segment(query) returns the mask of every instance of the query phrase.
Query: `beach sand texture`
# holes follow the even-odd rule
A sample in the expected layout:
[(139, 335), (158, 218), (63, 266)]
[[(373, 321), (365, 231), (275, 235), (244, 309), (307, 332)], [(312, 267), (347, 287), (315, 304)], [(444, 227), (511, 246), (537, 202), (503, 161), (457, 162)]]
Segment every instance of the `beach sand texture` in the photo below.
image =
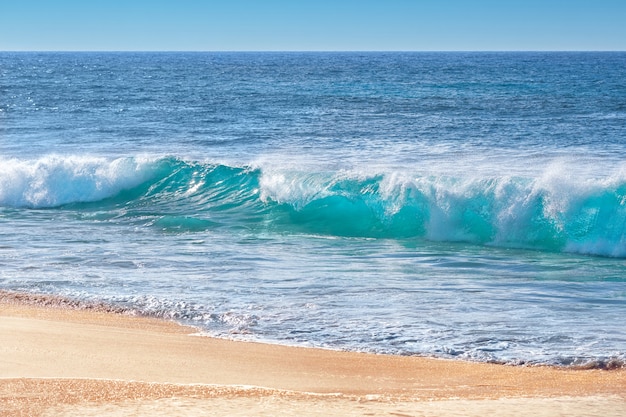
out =
[(224, 416), (327, 415), (355, 416), (376, 415), (414, 416), (496, 415), (571, 416), (626, 416), (626, 369), (590, 370), (495, 365), (416, 357), (379, 355), (231, 341), (194, 335), (195, 329), (164, 321), (102, 311), (107, 308), (78, 309), (63, 307), (54, 299), (21, 296), (3, 292), (0, 304), (0, 416), (189, 416), (220, 415)]

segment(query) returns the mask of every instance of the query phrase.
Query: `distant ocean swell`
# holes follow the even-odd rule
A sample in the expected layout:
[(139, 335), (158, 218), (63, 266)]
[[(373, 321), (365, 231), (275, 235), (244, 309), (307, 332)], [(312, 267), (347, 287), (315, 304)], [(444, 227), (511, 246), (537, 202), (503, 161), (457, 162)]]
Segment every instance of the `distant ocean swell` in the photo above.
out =
[(617, 172), (600, 179), (578, 178), (557, 165), (536, 177), (492, 176), (472, 176), (414, 175), (409, 172), (312, 172), (250, 166), (236, 166), (188, 161), (172, 157), (111, 159), (82, 156), (48, 156), (33, 160), (17, 159), (0, 159), (0, 205), (6, 209), (52, 209), (76, 211), (87, 219), (104, 221), (140, 223), (170, 232), (201, 231), (219, 227), (229, 227), (261, 232), (293, 233), (364, 238), (419, 238), (438, 241), (449, 241), (556, 252), (566, 252), (626, 258), (626, 172)]

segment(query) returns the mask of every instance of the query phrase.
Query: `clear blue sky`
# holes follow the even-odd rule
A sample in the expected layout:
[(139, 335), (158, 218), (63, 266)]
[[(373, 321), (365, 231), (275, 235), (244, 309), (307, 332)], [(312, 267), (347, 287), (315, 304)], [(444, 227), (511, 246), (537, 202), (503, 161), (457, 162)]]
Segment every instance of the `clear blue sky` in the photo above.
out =
[(311, 50), (626, 50), (626, 0), (305, 0), (0, 0), (0, 50), (197, 50), (202, 51)]

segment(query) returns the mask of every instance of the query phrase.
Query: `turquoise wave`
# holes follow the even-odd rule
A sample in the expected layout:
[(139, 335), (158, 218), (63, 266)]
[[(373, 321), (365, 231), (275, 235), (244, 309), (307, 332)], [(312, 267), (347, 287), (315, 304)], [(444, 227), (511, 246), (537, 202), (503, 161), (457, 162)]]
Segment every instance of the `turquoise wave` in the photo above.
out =
[(569, 252), (626, 258), (626, 181), (618, 175), (610, 178), (577, 180), (556, 175), (528, 178), (506, 176), (482, 177), (422, 176), (398, 172), (368, 174), (344, 172), (310, 172), (195, 162), (174, 158), (123, 158), (115, 160), (73, 157), (49, 157), (35, 161), (4, 161), (0, 174), (0, 206), (16, 208), (72, 210), (89, 219), (146, 225), (168, 232), (190, 232), (224, 228), (348, 237), (400, 239), (418, 238), (439, 241), (449, 241), (556, 252)]

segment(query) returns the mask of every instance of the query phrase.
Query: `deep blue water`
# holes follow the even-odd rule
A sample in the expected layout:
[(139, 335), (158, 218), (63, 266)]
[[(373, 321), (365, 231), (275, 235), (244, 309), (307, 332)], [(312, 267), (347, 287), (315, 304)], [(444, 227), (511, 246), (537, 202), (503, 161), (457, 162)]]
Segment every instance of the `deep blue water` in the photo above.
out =
[(210, 335), (309, 346), (514, 363), (576, 364), (626, 360), (626, 70), (626, 53), (0, 53), (0, 288), (101, 301), (196, 325)]

